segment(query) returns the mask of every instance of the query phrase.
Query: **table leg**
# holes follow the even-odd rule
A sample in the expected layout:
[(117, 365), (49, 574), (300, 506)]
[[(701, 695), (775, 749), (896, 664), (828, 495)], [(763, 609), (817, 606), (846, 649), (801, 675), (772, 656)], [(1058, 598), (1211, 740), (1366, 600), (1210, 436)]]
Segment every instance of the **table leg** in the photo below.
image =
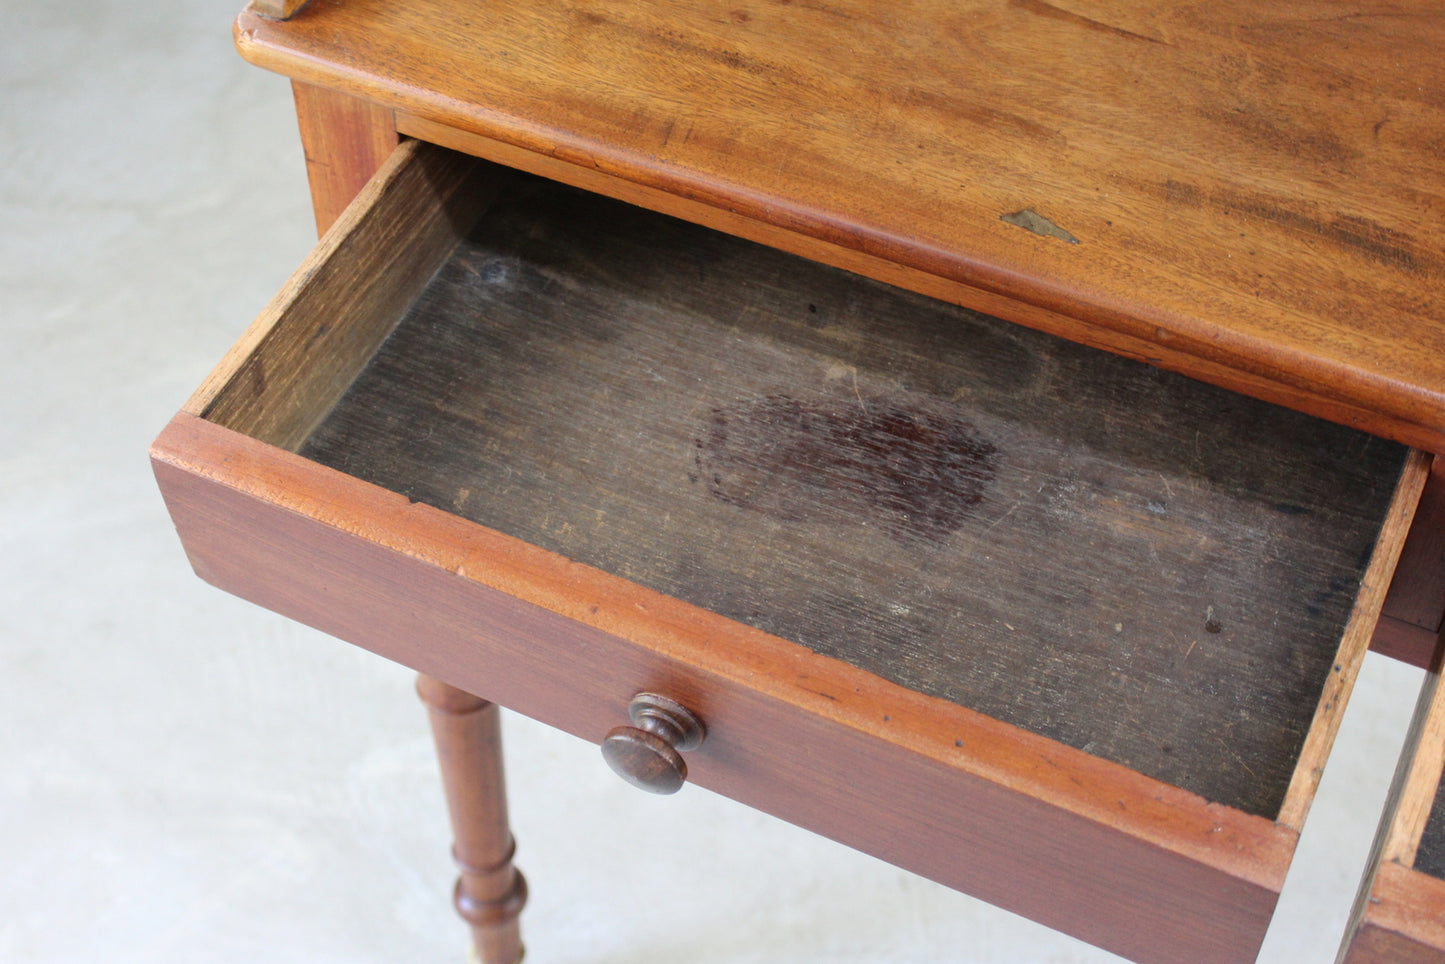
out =
[(417, 691), (428, 708), (455, 840), (453, 853), (461, 873), (455, 888), (455, 904), (460, 915), (470, 924), (477, 952), (483, 964), (517, 964), (523, 955), (518, 918), (527, 896), (525, 878), (512, 866), (515, 844), (508, 822), (498, 706), (428, 676), (418, 676)]

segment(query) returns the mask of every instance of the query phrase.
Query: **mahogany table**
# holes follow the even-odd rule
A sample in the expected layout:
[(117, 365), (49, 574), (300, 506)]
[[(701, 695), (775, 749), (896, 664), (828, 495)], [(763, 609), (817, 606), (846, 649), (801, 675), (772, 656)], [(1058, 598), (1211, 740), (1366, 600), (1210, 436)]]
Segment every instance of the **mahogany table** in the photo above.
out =
[[(486, 964), (516, 962), (525, 883), (513, 867), (495, 715), (500, 704), (594, 741), (624, 779), (658, 793), (692, 781), (1138, 961), (1248, 961), (1256, 955), (1363, 655), (1369, 646), (1430, 667), (1445, 610), (1445, 417), (1445, 12), (1438, 4), (1082, 0), (615, 2), (256, 0), (235, 22), (242, 55), (292, 78), (321, 244), (153, 445), (155, 471), (194, 569), (216, 585), (418, 669), (438, 742), (461, 868), (456, 900)], [(1445, 831), (1432, 814), (1445, 748), (1432, 675), (1355, 921), (1341, 923), (1351, 961), (1445, 960)]]

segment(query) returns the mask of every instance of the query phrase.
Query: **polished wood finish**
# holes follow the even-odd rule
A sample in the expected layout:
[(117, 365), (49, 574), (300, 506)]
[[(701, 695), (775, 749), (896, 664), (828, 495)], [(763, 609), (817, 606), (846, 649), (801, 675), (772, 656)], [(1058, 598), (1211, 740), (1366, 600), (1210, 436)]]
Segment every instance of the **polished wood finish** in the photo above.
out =
[[(420, 669), (442, 754), (462, 870), (457, 902), (488, 964), (520, 957), (515, 918), (526, 889), (512, 867), (494, 709), (478, 693), (594, 741), (617, 733), (617, 710), (638, 689), (669, 694), (707, 721), (709, 739), (683, 762), (652, 747), (673, 782), (682, 776), (1139, 961), (1244, 961), (1257, 950), (1367, 642), (1422, 663), (1441, 625), (1445, 508), (1427, 494), (1416, 534), (1401, 548), (1428, 471), (1425, 456), (1410, 454), (1373, 548), (1357, 544), (1326, 594), (1342, 606), (1316, 635), (1326, 644), (1280, 773), (1241, 782), (1270, 786), (1268, 801), (1245, 804), (1100, 741), (1063, 738), (1035, 705), (1015, 719), (918, 682), (913, 642), (870, 664), (762, 617), (746, 593), (722, 600), (678, 590), (637, 561), (587, 553), (592, 531), (568, 516), (597, 507), (570, 495), (551, 535), (468, 514), (464, 482), (440, 499), (419, 471), (398, 482), (312, 459), (352, 391), (383, 366), (393, 328), (430, 289), (426, 280), (508, 181), (397, 136), (416, 136), (1425, 449), (1445, 452), (1444, 150), (1444, 19), (1378, 0), (1357, 4), (1064, 0), (728, 5), (591, 0), (559, 5), (499, 0), (458, 12), (457, 0), (260, 0), (236, 21), (236, 43), (249, 59), (292, 76), (318, 223), (323, 246), (153, 446), (154, 469), (196, 571), (219, 586)], [(851, 442), (932, 432), (939, 399), (902, 417), (858, 383), (883, 371), (928, 372), (927, 361), (871, 368), (858, 350), (832, 358), (859, 408), (845, 428), (809, 435), (820, 411), (777, 391), (749, 410), (713, 405), (714, 433), (691, 434), (698, 487), (744, 513), (772, 507), (773, 539), (750, 537), (737, 559), (790, 551), (802, 470), (764, 471), (723, 442), (779, 443), (831, 472)], [(1444, 725), (1426, 700), (1361, 908), (1350, 960), (1435, 961), (1445, 897), (1427, 866)], [(875, 505), (873, 476), (834, 488), (833, 516), (862, 515), (926, 546), (938, 514)], [(1154, 524), (1118, 499), (1099, 510), (1105, 534)], [(1110, 409), (1088, 401), (1061, 437), (1083, 439)], [(1043, 506), (1046, 485), (994, 519), (1007, 544), (1011, 517)], [(692, 319), (649, 344), (692, 345), (706, 322)], [(559, 270), (534, 291), (567, 299), (579, 279)], [(1155, 446), (1154, 460), (1186, 457), (1184, 436)], [(688, 739), (644, 714), (668, 750)], [(512, 396), (518, 364), (486, 378)], [(968, 434), (976, 463), (1004, 447)], [(778, 275), (758, 274), (784, 306), (790, 289)], [(1182, 713), (1198, 743), (1220, 729)], [(850, 332), (871, 349), (898, 329)], [(1023, 359), (1057, 367), (1063, 354), (1033, 349)], [(1306, 488), (1318, 478), (1307, 458), (1293, 472)], [(1221, 636), (1224, 622), (1206, 609), (1202, 632)], [(726, 565), (693, 566), (724, 587)], [(891, 596), (874, 585), (856, 596), (886, 605)], [(554, 520), (519, 501), (517, 519)], [(1269, 683), (1278, 668), (1266, 658), (1252, 670)], [(487, 499), (507, 505), (506, 487), (487, 484)], [(506, 424), (473, 409), (469, 425)], [(1079, 688), (1109, 695), (1103, 676)], [(980, 331), (959, 312), (955, 332)], [(987, 490), (998, 468), (972, 475)]]
[(498, 706), (423, 674), (416, 683), (419, 695), (428, 709), (455, 839), (453, 854), (460, 871), (453, 898), (459, 913), (470, 925), (481, 964), (517, 964), (523, 955), (518, 919), (527, 897), (526, 881), (512, 864), (516, 846), (509, 825)]
[[(313, 393), (299, 388), (308, 353), (278, 347), (324, 337), (358, 356), (337, 364), (359, 371), (373, 352), (371, 335), (355, 339), (332, 329), (384, 330), (391, 323), (368, 315), (395, 306), (364, 297), (328, 323), (310, 289), (351, 270), (312, 260), (154, 446), (156, 473), (195, 569), (217, 585), (475, 693), (594, 741), (617, 725), (617, 711), (639, 690), (667, 693), (707, 721), (709, 739), (689, 760), (690, 780), (1139, 961), (1238, 961), (1252, 958), (1264, 933), (1316, 780), (1425, 477), (1424, 458), (1413, 456), (1381, 533), (1277, 821), (1227, 807), (1107, 760), (923, 693), (803, 646), (347, 475), (236, 430), (297, 444), (297, 427), (324, 415), (341, 387)], [(346, 239), (412, 229), (397, 199), (415, 193), (419, 223), (449, 224), (455, 241), (498, 186), (493, 178), (467, 176), (426, 145), (407, 145), (321, 246), (337, 258), (354, 246)], [(312, 398), (306, 409), (274, 420), (259, 411), (295, 395)], [(448, 246), (439, 241), (422, 265), (391, 268), (407, 277), (436, 269)], [(289, 380), (294, 388), (272, 397), (270, 384)], [(553, 290), (572, 290), (560, 275)]]
[(687, 779), (687, 765), (680, 753), (700, 747), (706, 733), (705, 726), (689, 709), (660, 694), (640, 693), (629, 702), (628, 711), (632, 725), (615, 727), (602, 741), (602, 753), (609, 766), (632, 786), (656, 794), (670, 794), (679, 791)]
[(581, 4), (490, 3), (458, 18), (451, 0), (317, 2), (284, 24), (244, 14), (237, 24), (238, 46), (253, 62), (618, 185), (639, 184), (659, 207), (696, 216), (702, 209), (901, 267), (904, 276), (937, 278), (962, 303), (1424, 447), (1445, 451), (1445, 357), (1440, 248), (1444, 106), (1421, 93), (1445, 87), (1445, 20), (1375, 0), (1346, 7), (1313, 3), (1146, 4), (1129, 0), (917, 3), (904, 11), (859, 0), (806, 8), (748, 1), (727, 8), (599, 0)]
[(399, 142), (392, 111), (355, 97), (300, 82), (293, 82), (293, 93), (318, 233), (323, 235), (382, 165)]
[[(871, 278), (1123, 355), (1165, 367), (1177, 367), (1197, 378), (1293, 408), (1307, 410), (1345, 425), (1369, 425), (1374, 415), (1356, 406), (1285, 388), (1266, 377), (1258, 377), (1191, 355), (1183, 368), (1168, 363), (1172, 350), (1130, 333), (1083, 327), (1066, 315), (990, 292), (901, 263), (745, 216), (732, 208), (720, 208), (637, 182), (629, 181), (594, 166), (581, 166), (548, 154), (541, 154), (399, 111), (396, 125), (402, 133), (601, 194), (684, 219)], [(1406, 432), (1398, 436), (1401, 440), (1429, 446), (1432, 439)]]
[(1377, 543), (1338, 651), (1333, 674), (1327, 682), (1292, 781), (1287, 799), (1279, 815), (1280, 822), (1301, 830), (1316, 792), (1356, 676), (1363, 661), (1404, 544), (1411, 530), (1420, 498), (1428, 477), (1431, 460), (1429, 454), (1416, 450), (1411, 453)]

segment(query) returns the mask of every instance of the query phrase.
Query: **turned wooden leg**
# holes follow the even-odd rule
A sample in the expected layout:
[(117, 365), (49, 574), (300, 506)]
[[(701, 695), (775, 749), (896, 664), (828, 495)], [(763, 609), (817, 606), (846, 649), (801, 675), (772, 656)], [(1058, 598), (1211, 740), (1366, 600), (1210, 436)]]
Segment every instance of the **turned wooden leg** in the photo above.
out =
[(426, 675), (418, 676), (417, 690), (428, 708), (455, 840), (453, 855), (461, 872), (455, 888), (455, 903), (460, 916), (470, 924), (478, 956), (484, 964), (517, 964), (523, 955), (518, 919), (527, 895), (525, 879), (512, 865), (515, 845), (508, 822), (498, 710), (495, 705)]

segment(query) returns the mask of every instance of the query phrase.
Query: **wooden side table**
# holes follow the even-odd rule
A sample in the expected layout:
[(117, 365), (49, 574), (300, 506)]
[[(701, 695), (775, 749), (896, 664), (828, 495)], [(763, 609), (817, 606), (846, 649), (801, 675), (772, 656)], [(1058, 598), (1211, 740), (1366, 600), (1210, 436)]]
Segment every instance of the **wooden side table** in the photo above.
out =
[(193, 566), (215, 584), (418, 669), (441, 753), (462, 870), (457, 902), (488, 964), (516, 961), (525, 884), (513, 868), (493, 701), (592, 740), (632, 783), (663, 791), (693, 781), (1139, 961), (1243, 961), (1256, 955), (1360, 661), (1370, 641), (1425, 664), (1441, 627), (1440, 477), (1428, 453), (1445, 451), (1441, 124), (1441, 20), (1379, 4), (1320, 18), (1318, 5), (1082, 3), (702, 4), (315, 0), (252, 6), (235, 26), (243, 55), (292, 77), (322, 243), (153, 446), (156, 472)]

